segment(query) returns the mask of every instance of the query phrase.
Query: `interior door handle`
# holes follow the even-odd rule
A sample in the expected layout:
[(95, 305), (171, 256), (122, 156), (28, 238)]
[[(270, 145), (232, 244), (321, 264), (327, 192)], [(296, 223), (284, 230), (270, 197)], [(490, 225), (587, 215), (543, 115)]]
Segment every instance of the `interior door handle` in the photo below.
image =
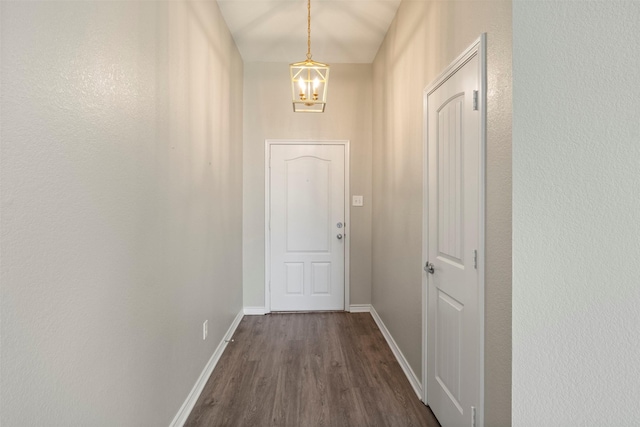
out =
[(342, 234), (338, 234), (337, 237), (338, 239), (342, 239), (343, 237), (343, 235)]
[(435, 272), (434, 264), (433, 264), (428, 261), (426, 261), (424, 268), (425, 271), (430, 274), (434, 274)]

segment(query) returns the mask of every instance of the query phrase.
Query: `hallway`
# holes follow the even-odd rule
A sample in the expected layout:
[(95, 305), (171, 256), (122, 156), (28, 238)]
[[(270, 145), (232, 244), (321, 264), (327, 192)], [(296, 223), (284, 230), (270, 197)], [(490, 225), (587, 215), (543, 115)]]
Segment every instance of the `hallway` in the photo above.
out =
[(364, 313), (323, 312), (325, 313), (281, 314), (244, 317), (203, 391), (186, 424), (191, 427), (224, 425), (237, 426), (439, 426), (430, 410), (420, 402), (370, 314)]
[[(403, 358), (400, 362), (412, 383), (411, 399), (423, 391), (422, 241), (423, 159), (422, 89), (481, 33), (489, 32), (489, 91), (500, 91), (489, 100), (488, 135), (488, 248), (486, 306), (491, 316), (486, 339), (486, 426), (508, 425), (510, 417), (510, 304), (510, 247), (510, 85), (503, 78), (511, 67), (511, 2), (501, 4), (402, 1), (377, 54), (367, 62), (331, 62), (330, 104), (322, 115), (293, 114), (288, 62), (255, 62), (243, 58), (216, 1), (151, 2), (5, 2), (1, 4), (2, 43), (0, 179), (2, 186), (0, 229), (2, 238), (1, 297), (2, 425), (181, 426), (191, 408), (230, 329), (242, 315), (267, 313), (265, 245), (265, 139), (349, 141), (349, 196), (362, 196), (363, 204), (352, 208), (347, 219), (349, 245), (345, 311), (374, 308)], [(359, 404), (364, 416), (375, 416), (381, 399), (366, 397), (367, 382), (355, 384), (350, 399)], [(459, 23), (454, 36), (439, 23), (444, 15)], [(435, 49), (434, 40), (447, 40), (447, 45)]]

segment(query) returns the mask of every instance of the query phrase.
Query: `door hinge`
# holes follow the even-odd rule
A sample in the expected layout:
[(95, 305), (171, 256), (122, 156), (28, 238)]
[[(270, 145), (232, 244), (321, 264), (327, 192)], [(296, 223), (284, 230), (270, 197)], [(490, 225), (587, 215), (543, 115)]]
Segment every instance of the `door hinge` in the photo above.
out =
[(474, 250), (474, 268), (477, 269), (478, 267), (478, 251), (476, 250)]
[(473, 110), (476, 111), (479, 109), (478, 102), (478, 98), (479, 94), (478, 90), (474, 90), (473, 93)]
[(471, 409), (471, 415), (472, 421), (471, 425), (472, 427), (476, 427), (476, 408), (472, 406)]

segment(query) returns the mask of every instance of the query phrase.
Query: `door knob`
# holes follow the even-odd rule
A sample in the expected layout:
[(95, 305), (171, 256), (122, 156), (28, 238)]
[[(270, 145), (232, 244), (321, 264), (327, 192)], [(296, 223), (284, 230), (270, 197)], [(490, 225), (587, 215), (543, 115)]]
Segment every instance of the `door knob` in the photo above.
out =
[(343, 237), (343, 235), (342, 234), (338, 234), (337, 237), (338, 239), (342, 239)]
[(424, 269), (427, 273), (434, 274), (435, 272), (434, 264), (433, 264), (428, 261), (426, 261), (424, 268)]

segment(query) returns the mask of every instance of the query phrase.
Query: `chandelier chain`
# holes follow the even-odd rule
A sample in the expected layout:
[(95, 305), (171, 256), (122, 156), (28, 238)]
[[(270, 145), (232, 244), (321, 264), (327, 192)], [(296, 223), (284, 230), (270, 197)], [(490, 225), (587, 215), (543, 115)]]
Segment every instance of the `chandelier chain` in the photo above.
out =
[(311, 54), (311, 47), (310, 49), (311, 43), (311, 39), (310, 35), (311, 31), (310, 27), (311, 25), (311, 15), (310, 0), (308, 0), (308, 45), (307, 56), (307, 60), (311, 60), (312, 55)]

